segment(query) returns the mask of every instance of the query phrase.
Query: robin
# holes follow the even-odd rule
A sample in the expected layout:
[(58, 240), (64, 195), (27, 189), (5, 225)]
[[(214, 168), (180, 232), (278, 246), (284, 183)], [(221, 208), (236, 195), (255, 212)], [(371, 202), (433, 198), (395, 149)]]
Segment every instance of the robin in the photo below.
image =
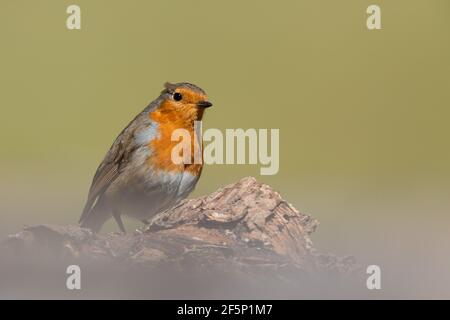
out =
[(104, 223), (112, 216), (117, 223), (121, 231), (126, 232), (120, 215), (126, 215), (146, 223), (148, 219), (157, 213), (172, 207), (188, 196), (195, 186), (201, 174), (203, 164), (192, 161), (188, 164), (184, 163), (175, 164), (171, 157), (172, 150), (179, 141), (172, 141), (172, 132), (177, 129), (186, 129), (194, 140), (194, 121), (201, 121), (204, 113), (205, 109), (212, 106), (203, 90), (195, 85), (188, 83), (165, 83), (165, 88), (157, 99), (152, 102), (125, 127), (116, 139), (95, 173), (84, 209), (79, 222), (81, 226), (98, 232)]

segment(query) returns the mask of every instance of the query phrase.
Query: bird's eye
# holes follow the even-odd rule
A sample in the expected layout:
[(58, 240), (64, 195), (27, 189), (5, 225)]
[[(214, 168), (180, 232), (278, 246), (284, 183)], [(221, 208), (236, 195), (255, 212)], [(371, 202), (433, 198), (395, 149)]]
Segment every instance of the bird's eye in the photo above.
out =
[(173, 98), (175, 101), (179, 101), (182, 100), (182, 95), (180, 93), (176, 92), (173, 94)]

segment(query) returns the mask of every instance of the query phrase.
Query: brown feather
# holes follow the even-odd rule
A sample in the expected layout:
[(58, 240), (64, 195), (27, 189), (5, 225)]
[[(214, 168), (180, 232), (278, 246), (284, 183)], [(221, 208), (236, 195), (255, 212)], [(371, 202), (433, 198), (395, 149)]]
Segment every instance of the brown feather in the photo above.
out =
[(99, 166), (94, 177), (88, 194), (88, 198), (79, 222), (83, 221), (87, 217), (94, 207), (97, 201), (103, 194), (111, 184), (120, 174), (123, 164), (127, 162), (132, 152), (136, 146), (133, 141), (134, 133), (138, 128), (136, 119), (142, 116), (145, 110), (137, 116), (128, 125), (119, 135), (116, 139), (102, 162)]

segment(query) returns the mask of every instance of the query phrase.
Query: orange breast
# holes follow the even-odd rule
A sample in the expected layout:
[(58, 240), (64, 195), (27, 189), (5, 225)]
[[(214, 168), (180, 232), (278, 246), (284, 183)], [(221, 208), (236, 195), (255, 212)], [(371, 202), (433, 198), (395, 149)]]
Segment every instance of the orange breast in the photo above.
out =
[[(195, 144), (194, 125), (194, 119), (188, 118), (179, 115), (175, 112), (171, 112), (164, 108), (164, 102), (161, 107), (151, 113), (150, 114), (150, 118), (158, 124), (158, 137), (149, 143), (149, 147), (152, 151), (151, 155), (148, 159), (148, 164), (155, 170), (160, 170), (173, 173), (178, 173), (186, 171), (191, 173), (194, 175), (200, 175), (202, 170), (202, 164), (194, 164), (194, 153), (203, 151), (198, 149), (203, 147), (196, 143)], [(191, 164), (176, 164), (172, 161), (171, 154), (174, 147), (181, 142), (171, 140), (172, 134), (175, 130), (180, 128), (188, 130), (191, 138)], [(203, 153), (202, 155), (202, 163), (203, 161)]]

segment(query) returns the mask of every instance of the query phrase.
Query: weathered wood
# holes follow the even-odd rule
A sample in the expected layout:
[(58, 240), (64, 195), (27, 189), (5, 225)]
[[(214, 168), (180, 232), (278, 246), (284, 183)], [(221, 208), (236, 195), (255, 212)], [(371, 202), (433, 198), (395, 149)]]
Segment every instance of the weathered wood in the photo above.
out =
[(103, 234), (94, 234), (89, 230), (73, 226), (38, 225), (26, 227), (18, 233), (10, 236), (2, 242), (0, 255), (8, 260), (10, 266), (19, 261), (38, 259), (60, 263), (78, 263), (99, 268), (110, 268), (119, 267), (123, 270), (169, 270), (183, 273), (192, 272), (217, 272), (252, 277), (269, 274), (286, 278), (293, 277), (297, 279), (302, 272), (327, 271), (348, 272), (354, 265), (351, 259), (318, 254), (313, 247), (310, 235), (319, 223), (308, 214), (301, 213), (267, 185), (259, 183), (253, 178), (245, 178), (234, 184), (222, 188), (208, 196), (184, 201), (171, 209), (156, 215), (145, 229), (126, 234), (115, 233)]

